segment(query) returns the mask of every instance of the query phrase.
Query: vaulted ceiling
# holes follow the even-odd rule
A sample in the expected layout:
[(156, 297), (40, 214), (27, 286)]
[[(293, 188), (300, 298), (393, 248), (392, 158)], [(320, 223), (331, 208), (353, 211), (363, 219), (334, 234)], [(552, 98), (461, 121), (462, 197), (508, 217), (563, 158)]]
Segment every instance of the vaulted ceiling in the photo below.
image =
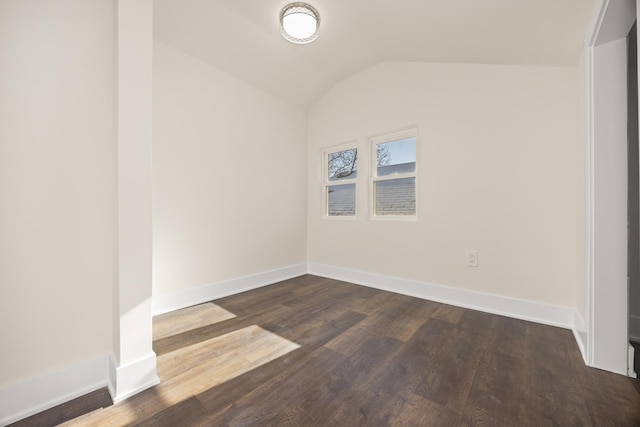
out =
[(156, 40), (178, 49), (303, 108), (309, 108), (339, 81), (376, 64), (387, 61), (408, 61), (557, 66), (575, 66), (579, 60), (586, 30), (591, 20), (596, 0), (308, 0), (321, 14), (320, 35), (316, 41), (307, 45), (295, 45), (284, 40), (279, 31), (278, 13), (290, 1), (284, 0), (154, 0), (154, 36)]

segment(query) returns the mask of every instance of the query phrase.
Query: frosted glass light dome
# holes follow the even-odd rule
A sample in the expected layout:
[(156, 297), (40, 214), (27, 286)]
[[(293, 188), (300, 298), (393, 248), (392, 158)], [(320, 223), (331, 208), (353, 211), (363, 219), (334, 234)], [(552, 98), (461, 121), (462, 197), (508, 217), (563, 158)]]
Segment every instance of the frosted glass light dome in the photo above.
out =
[(288, 5), (283, 8), (280, 14), (280, 25), (281, 33), (285, 39), (293, 43), (300, 44), (306, 44), (312, 42), (317, 38), (319, 30), (320, 18), (316, 9), (306, 3), (296, 2)]

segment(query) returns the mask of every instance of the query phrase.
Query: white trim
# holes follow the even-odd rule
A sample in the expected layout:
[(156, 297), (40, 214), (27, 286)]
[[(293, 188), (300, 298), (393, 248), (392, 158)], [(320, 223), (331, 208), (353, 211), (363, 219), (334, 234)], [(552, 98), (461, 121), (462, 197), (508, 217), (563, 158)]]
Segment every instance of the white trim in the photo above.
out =
[(105, 355), (17, 384), (0, 388), (0, 425), (5, 426), (69, 401), (76, 398), (99, 389), (107, 385), (107, 356)]
[(588, 339), (587, 328), (586, 322), (578, 311), (574, 309), (573, 325), (572, 330), (573, 334), (582, 356), (586, 364), (587, 358), (586, 356)]
[[(611, 113), (603, 114), (604, 108), (596, 109), (596, 88), (599, 94), (611, 92), (606, 80), (596, 76), (595, 69), (607, 68), (607, 60), (599, 59), (609, 43), (625, 39), (636, 15), (635, 0), (614, 1), (600, 0), (593, 19), (585, 38), (585, 107), (586, 113), (585, 142), (585, 314), (587, 329), (585, 333), (577, 334), (585, 348), (584, 354), (587, 365), (622, 374), (627, 372), (621, 367), (627, 364), (626, 350), (627, 330), (621, 331), (622, 323), (626, 324), (626, 316), (623, 323), (620, 314), (627, 306), (621, 286), (626, 286), (626, 280), (620, 280), (625, 272), (609, 258), (611, 248), (619, 251), (626, 246), (626, 233), (621, 232), (622, 226), (610, 220), (615, 214), (620, 222), (623, 215), (615, 211), (620, 204), (606, 201), (602, 196), (611, 194), (610, 169), (616, 169), (611, 166), (612, 160), (608, 158), (612, 140), (608, 135), (597, 138), (596, 120), (600, 129), (606, 129), (611, 120)], [(596, 163), (600, 168), (596, 177)], [(596, 199), (596, 188), (600, 190)], [(602, 190), (609, 184), (608, 190)]]
[(308, 272), (312, 274), (392, 292), (457, 306), (534, 322), (571, 329), (573, 329), (575, 312), (573, 308), (552, 305), (492, 294), (484, 293), (430, 283), (399, 278), (315, 263), (309, 263)]
[(628, 351), (627, 356), (628, 354), (627, 365), (627, 376), (633, 378), (638, 378), (637, 374), (634, 369), (635, 355), (635, 349), (629, 342), (628, 345)]
[[(374, 145), (406, 139), (413, 137), (417, 137), (418, 132), (418, 128), (417, 123), (403, 128), (399, 130), (392, 131), (378, 134), (367, 138), (370, 142), (370, 143)], [(377, 165), (377, 160), (372, 160), (371, 166), (375, 168)]]
[[(585, 48), (585, 147), (585, 211), (584, 260), (585, 290), (584, 294), (586, 313), (586, 339), (583, 357), (588, 366), (593, 366), (594, 342), (593, 338), (595, 327), (593, 312), (594, 292), (595, 288), (594, 281), (595, 250), (594, 245), (594, 211), (595, 207), (594, 198), (595, 185), (594, 174), (594, 112), (595, 108), (594, 97), (594, 56), (592, 44), (587, 44)], [(597, 31), (601, 26), (603, 11), (601, 10), (594, 25), (596, 29), (591, 43), (595, 43)]]
[(251, 275), (206, 285), (200, 287), (187, 289), (163, 295), (154, 295), (152, 298), (152, 309), (153, 315), (161, 314), (210, 301), (220, 298), (258, 288), (306, 274), (307, 270), (307, 263), (302, 263)]
[(118, 366), (112, 355), (109, 359), (109, 367), (108, 388), (114, 404), (119, 402), (159, 383), (160, 381), (156, 374), (156, 353), (152, 353), (136, 361), (124, 366)]

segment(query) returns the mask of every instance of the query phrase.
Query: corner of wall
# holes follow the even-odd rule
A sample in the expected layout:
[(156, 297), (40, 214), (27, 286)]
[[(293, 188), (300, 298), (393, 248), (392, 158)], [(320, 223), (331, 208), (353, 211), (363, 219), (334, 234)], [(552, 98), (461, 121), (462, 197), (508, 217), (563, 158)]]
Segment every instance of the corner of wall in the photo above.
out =
[(573, 334), (582, 356), (583, 360), (587, 363), (587, 355), (586, 351), (587, 347), (588, 334), (586, 330), (586, 324), (581, 314), (576, 310), (574, 310), (572, 330)]
[(383, 290), (443, 303), (543, 324), (571, 329), (574, 325), (574, 318), (577, 312), (571, 308), (508, 297), (430, 283), (392, 277), (338, 267), (314, 263), (309, 263), (309, 273), (371, 287)]
[(306, 274), (308, 270), (307, 263), (302, 263), (251, 275), (205, 285), (195, 288), (191, 288), (163, 295), (154, 295), (152, 299), (152, 309), (153, 315), (157, 315), (218, 299), (227, 296), (258, 288)]

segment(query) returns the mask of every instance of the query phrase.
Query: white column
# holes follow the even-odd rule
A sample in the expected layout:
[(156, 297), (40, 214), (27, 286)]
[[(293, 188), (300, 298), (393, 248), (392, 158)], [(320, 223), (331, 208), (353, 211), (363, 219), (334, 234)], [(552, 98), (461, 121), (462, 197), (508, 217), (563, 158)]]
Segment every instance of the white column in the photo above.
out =
[(117, 184), (116, 204), (117, 208), (117, 280), (114, 291), (114, 346), (109, 375), (109, 389), (114, 401), (119, 401), (158, 383), (156, 372), (156, 356), (152, 349), (152, 328), (151, 305), (152, 288), (151, 275), (152, 270), (151, 141), (152, 117), (152, 38), (153, 0), (117, 0), (117, 82), (116, 86)]

